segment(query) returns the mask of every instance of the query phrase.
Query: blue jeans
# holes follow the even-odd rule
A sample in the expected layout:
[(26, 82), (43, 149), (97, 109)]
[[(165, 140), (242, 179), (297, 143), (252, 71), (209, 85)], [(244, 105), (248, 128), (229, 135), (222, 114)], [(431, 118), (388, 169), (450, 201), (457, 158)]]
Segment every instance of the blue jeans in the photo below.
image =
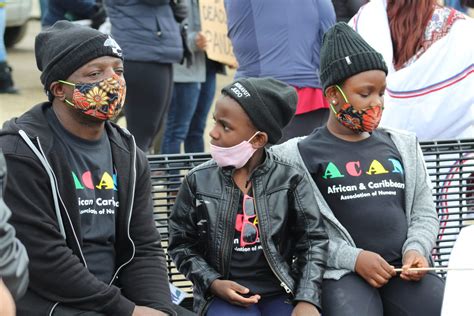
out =
[(172, 154), (179, 153), (181, 145), (184, 141), (185, 153), (197, 153), (204, 152), (204, 143), (203, 136), (206, 125), (208, 114), (214, 97), (216, 86), (216, 69), (215, 62), (209, 61), (206, 64), (206, 81), (201, 84), (195, 82), (183, 83), (176, 83), (175, 81), (172, 101), (169, 110), (161, 150), (161, 154)]
[(460, 0), (445, 0), (445, 6), (447, 6), (455, 9), (461, 12), (465, 13), (467, 12), (467, 8), (462, 6)]
[(168, 112), (164, 135), (161, 147), (161, 154), (172, 154), (179, 153), (181, 144), (183, 143), (188, 133), (191, 121), (195, 112), (199, 97), (201, 84), (197, 82), (183, 83), (179, 83), (175, 82), (174, 84), (172, 100)]
[(40, 2), (40, 6), (41, 20), (43, 20), (43, 19), (46, 14), (48, 6), (48, 1), (46, 0), (39, 0)]
[(201, 85), (201, 89), (197, 106), (191, 122), (188, 133), (184, 142), (185, 153), (199, 153), (205, 151), (203, 136), (206, 125), (208, 114), (214, 98), (216, 86), (216, 63), (211, 61), (207, 60), (206, 67), (206, 81)]
[(6, 14), (4, 6), (3, 8), (0, 8), (0, 62), (5, 62), (6, 60), (7, 55), (6, 54), (6, 49), (4, 43), (4, 35), (6, 24)]
[(53, 25), (56, 22), (60, 20), (66, 20), (66, 14), (71, 14), (78, 17), (80, 19), (91, 16), (96, 10), (95, 3), (96, 5), (96, 0), (65, 1), (63, 0), (48, 0), (47, 3), (47, 9), (42, 18), (42, 26), (44, 27)]
[(293, 305), (286, 294), (261, 298), (259, 302), (248, 307), (243, 307), (231, 304), (219, 298), (214, 298), (209, 307), (206, 316), (220, 316), (224, 315), (229, 316), (290, 316), (293, 310)]

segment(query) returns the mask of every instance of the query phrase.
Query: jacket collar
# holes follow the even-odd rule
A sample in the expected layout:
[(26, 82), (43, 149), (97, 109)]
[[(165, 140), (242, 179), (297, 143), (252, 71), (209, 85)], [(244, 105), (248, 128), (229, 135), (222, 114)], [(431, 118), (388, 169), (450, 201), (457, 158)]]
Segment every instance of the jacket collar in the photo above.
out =
[[(264, 154), (265, 158), (263, 162), (254, 169), (249, 176), (248, 180), (250, 180), (255, 177), (258, 177), (265, 174), (274, 166), (275, 162), (275, 158), (265, 147), (264, 152)], [(235, 167), (222, 167), (224, 168), (219, 167), (222, 171), (222, 172), (226, 177), (231, 178), (235, 170), (236, 170)]]

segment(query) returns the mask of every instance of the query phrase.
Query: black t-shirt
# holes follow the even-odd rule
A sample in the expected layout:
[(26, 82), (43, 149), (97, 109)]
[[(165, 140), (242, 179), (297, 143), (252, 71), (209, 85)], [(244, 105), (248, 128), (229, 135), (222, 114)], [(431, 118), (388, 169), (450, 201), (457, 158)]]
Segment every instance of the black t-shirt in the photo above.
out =
[(408, 226), (405, 213), (405, 190), (404, 169), (400, 155), (388, 133), (378, 130), (374, 131), (369, 138), (356, 142), (351, 142), (340, 139), (330, 133), (326, 126), (316, 130), (299, 144), (299, 150), (306, 165), (319, 189), (338, 221), (346, 228), (353, 239), (357, 247), (378, 253), (388, 262), (395, 265), (401, 264), (401, 253), (403, 245), (407, 237)]
[(265, 257), (260, 241), (260, 233), (258, 227), (258, 220), (257, 216), (246, 218), (247, 225), (252, 225), (258, 230), (258, 235), (254, 239), (246, 241), (250, 244), (241, 244), (241, 233), (244, 221), (243, 210), (243, 204), (244, 196), (241, 191), (239, 202), (239, 206), (236, 221), (232, 255), (230, 265), (230, 280), (234, 281), (248, 288), (253, 293), (263, 296), (267, 296), (284, 293), (279, 281), (272, 271)]
[(113, 163), (110, 143), (105, 132), (98, 141), (87, 141), (76, 136), (67, 131), (60, 123), (53, 110), (49, 109), (47, 113), (48, 120), (59, 140), (63, 145), (67, 154), (67, 158), (74, 181), (72, 185), (75, 189), (81, 222), (82, 249), (87, 265), (88, 270), (100, 280), (106, 283), (111, 281), (115, 268), (115, 223), (119, 205), (117, 187), (117, 177)]

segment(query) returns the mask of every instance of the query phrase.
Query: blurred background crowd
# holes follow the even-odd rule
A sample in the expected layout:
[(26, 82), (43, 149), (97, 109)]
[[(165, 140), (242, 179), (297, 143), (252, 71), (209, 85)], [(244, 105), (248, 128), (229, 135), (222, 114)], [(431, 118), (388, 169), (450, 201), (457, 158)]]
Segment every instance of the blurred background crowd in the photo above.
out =
[[(313, 129), (324, 124), (328, 115), (328, 103), (324, 100), (319, 79), (319, 50), (324, 32), (337, 21), (349, 22), (369, 43), (381, 52), (391, 65), (386, 96), (386, 112), (382, 123), (388, 126), (415, 131), (422, 140), (472, 137), (473, 108), (472, 69), (473, 65), (472, 40), (456, 48), (461, 57), (454, 59), (453, 41), (465, 42), (472, 25), (462, 28), (457, 24), (473, 15), (472, 0), (375, 1), (365, 9), (359, 10), (368, 2), (364, 0), (244, 1), (222, 0), (226, 10), (228, 32), (237, 62), (231, 65), (208, 58), (206, 50), (211, 40), (201, 28), (199, 0), (0, 0), (0, 34), (5, 45), (0, 45), (0, 122), (18, 115), (46, 98), (39, 79), (39, 74), (34, 61), (34, 37), (41, 30), (64, 18), (110, 33), (122, 48), (125, 59), (125, 77), (128, 89), (124, 115), (117, 121), (133, 133), (140, 148), (149, 153), (204, 152), (207, 148), (206, 126), (210, 125), (214, 96), (222, 86), (239, 77), (273, 77), (294, 86), (299, 96), (296, 115), (285, 130), (281, 141), (297, 136), (309, 134)], [(385, 6), (377, 13), (377, 2)], [(438, 62), (436, 69), (428, 70), (434, 62)], [(420, 105), (431, 104), (431, 111)], [(284, 13), (289, 19), (278, 19)], [(446, 102), (453, 103), (447, 111)], [(441, 43), (452, 48), (440, 48)]]

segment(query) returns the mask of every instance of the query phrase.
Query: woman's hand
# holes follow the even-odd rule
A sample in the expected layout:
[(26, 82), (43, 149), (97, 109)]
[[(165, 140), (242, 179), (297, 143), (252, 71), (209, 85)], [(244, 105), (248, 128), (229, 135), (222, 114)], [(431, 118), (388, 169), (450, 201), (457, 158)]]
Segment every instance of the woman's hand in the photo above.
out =
[(403, 256), (403, 264), (402, 268), (403, 270), (401, 274), (400, 273), (400, 278), (409, 281), (417, 281), (421, 280), (428, 271), (408, 271), (409, 268), (425, 268), (429, 267), (428, 263), (426, 258), (417, 251), (413, 250), (408, 250)]
[(364, 280), (372, 286), (376, 288), (380, 288), (388, 282), (390, 278), (396, 275), (396, 273), (393, 266), (389, 265), (381, 256), (376, 253), (369, 251), (362, 250), (357, 258), (355, 268), (356, 273), (360, 275)]

